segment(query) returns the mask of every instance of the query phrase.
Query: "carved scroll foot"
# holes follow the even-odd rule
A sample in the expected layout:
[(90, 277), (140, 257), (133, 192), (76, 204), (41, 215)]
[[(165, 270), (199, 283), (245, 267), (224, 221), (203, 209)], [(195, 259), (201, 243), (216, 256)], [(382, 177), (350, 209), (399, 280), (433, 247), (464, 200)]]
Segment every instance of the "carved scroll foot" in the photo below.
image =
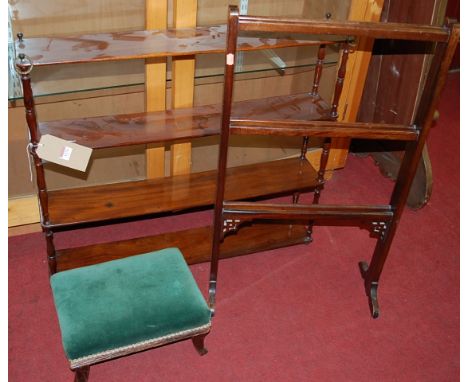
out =
[[(380, 311), (377, 295), (378, 282), (372, 282), (368, 285), (366, 281), (365, 286), (366, 294), (369, 300), (369, 306), (371, 310), (371, 314), (374, 319), (379, 317)], [(363, 262), (359, 262), (359, 265), (362, 277), (366, 280), (366, 277), (369, 266), (368, 266), (367, 262), (361, 261)]]
[(204, 340), (207, 334), (203, 334), (192, 338), (192, 341), (194, 346), (199, 354), (202, 356), (208, 353), (208, 351), (205, 347), (204, 344)]

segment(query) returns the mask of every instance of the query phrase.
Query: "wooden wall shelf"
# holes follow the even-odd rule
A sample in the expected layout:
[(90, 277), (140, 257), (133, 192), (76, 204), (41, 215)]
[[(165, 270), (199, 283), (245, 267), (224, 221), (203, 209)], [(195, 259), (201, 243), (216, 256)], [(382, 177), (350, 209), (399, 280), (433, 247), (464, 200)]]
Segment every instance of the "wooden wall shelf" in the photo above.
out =
[[(39, 197), (43, 212), (41, 220), (47, 236), (50, 272), (68, 268), (71, 264), (78, 265), (97, 254), (106, 252), (105, 259), (130, 253), (126, 249), (113, 251), (117, 248), (130, 248), (133, 255), (151, 248), (170, 246), (186, 246), (184, 236), (193, 238), (189, 242), (204, 243), (185, 252), (189, 258), (200, 262), (209, 257), (210, 228), (206, 227), (113, 245), (104, 243), (82, 250), (75, 249), (56, 251), (53, 242), (53, 232), (59, 229), (77, 228), (81, 225), (181, 211), (214, 205), (217, 170), (198, 173), (172, 172), (172, 176), (155, 178), (149, 177), (145, 180), (52, 191), (46, 189), (42, 161), (33, 153), (38, 175)], [(225, 26), (190, 28), (46, 38), (20, 38), (16, 43), (17, 67), (26, 74), (22, 76), (25, 104), (28, 115), (35, 115), (29, 71), (30, 67), (61, 64), (187, 56), (225, 51)], [(41, 135), (48, 134), (96, 149), (134, 145), (188, 142), (194, 138), (219, 135), (221, 122), (221, 105), (192, 107), (175, 104), (171, 111), (160, 107), (144, 113), (86, 118), (39, 123), (28, 120), (31, 133), (31, 144), (34, 149)], [(320, 177), (305, 158), (306, 144), (300, 157), (230, 168), (227, 175), (228, 183), (233, 179), (229, 195), (232, 200), (261, 198), (310, 191), (320, 186)], [(240, 118), (272, 119), (330, 120), (335, 109), (320, 97), (316, 86), (312, 93), (272, 97), (264, 99), (239, 102), (234, 105), (234, 114)], [(287, 227), (280, 225), (258, 225), (245, 230), (243, 236), (228, 240), (225, 245), (226, 257), (299, 243), (307, 242), (311, 238), (304, 226)], [(326, 45), (335, 44), (341, 40), (298, 40), (286, 37), (280, 38), (246, 37), (239, 42), (243, 51), (284, 47), (320, 45), (323, 52)]]

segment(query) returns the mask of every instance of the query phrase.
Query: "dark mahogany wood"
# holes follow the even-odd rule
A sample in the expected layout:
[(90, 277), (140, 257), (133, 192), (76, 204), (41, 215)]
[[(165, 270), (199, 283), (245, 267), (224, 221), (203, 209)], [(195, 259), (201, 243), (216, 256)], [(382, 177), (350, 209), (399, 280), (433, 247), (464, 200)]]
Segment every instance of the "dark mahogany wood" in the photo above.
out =
[[(320, 45), (318, 49), (317, 56), (317, 60), (315, 68), (313, 84), (311, 94), (315, 98), (319, 97), (319, 91), (318, 93), (323, 67), (323, 62), (325, 57), (326, 51), (326, 45)], [(303, 136), (303, 142), (301, 152), (301, 159), (306, 159), (306, 155), (308, 147), (309, 140), (309, 136)], [(299, 199), (299, 193), (295, 193), (293, 196), (293, 202), (297, 203)], [(311, 118), (310, 120), (323, 119), (321, 118)]]
[(345, 43), (342, 50), (341, 59), (340, 65), (338, 71), (331, 108), (331, 116), (334, 120), (338, 118), (338, 106), (342, 91), (343, 87), (344, 80), (346, 72), (346, 67), (348, 59), (349, 53), (349, 44)]
[(90, 366), (86, 366), (76, 369), (75, 374), (74, 382), (87, 382), (89, 377), (90, 371)]
[[(137, 216), (188, 209), (194, 207), (209, 206), (213, 204), (216, 187), (216, 171), (203, 172), (163, 178), (54, 191), (49, 191), (50, 221), (50, 226), (60, 226)], [(227, 172), (228, 196), (232, 199), (238, 199), (280, 194), (294, 191), (311, 189), (315, 186), (316, 172), (309, 163), (298, 158), (288, 159), (231, 168)]]
[(446, 44), (439, 43), (436, 47), (435, 53), (421, 99), (417, 114), (415, 119), (415, 123), (422, 128), (419, 140), (415, 142), (408, 143), (403, 160), (390, 202), (394, 209), (395, 213), (395, 218), (389, 226), (385, 235), (378, 240), (372, 259), (364, 275), (366, 290), (369, 296), (373, 289), (377, 288), (380, 276), (396, 232), (398, 222), (404, 210), (405, 204), (408, 196), (412, 181), (415, 175), (425, 142), (433, 122), (433, 116), (439, 101), (440, 96), (445, 83), (447, 74), (450, 67), (450, 63), (459, 43), (460, 33), (459, 25), (451, 25), (449, 42)]
[(449, 36), (449, 31), (443, 28), (424, 25), (397, 23), (364, 22), (350, 21), (331, 21), (321, 20), (287, 19), (283, 18), (245, 15), (239, 17), (239, 29), (243, 31), (269, 32), (302, 33), (312, 34), (369, 37), (376, 39), (397, 39), (423, 41), (435, 41), (444, 42), (448, 40)]
[[(217, 200), (215, 211), (215, 230), (213, 250), (216, 256), (216, 240), (221, 241), (224, 235), (237, 231), (240, 225), (255, 219), (295, 219), (308, 221), (323, 220), (331, 224), (336, 220), (355, 220), (360, 223), (364, 221), (371, 222), (370, 229), (377, 237), (377, 242), (370, 265), (364, 262), (359, 263), (365, 282), (365, 288), (372, 310), (372, 315), (375, 319), (379, 314), (377, 295), (378, 281), (407, 198), (432, 120), (433, 116), (448, 69), (459, 39), (459, 26), (452, 26), (451, 29), (417, 25), (384, 23), (309, 21), (250, 16), (239, 16), (237, 8), (230, 8), (228, 35), (235, 41), (228, 39), (226, 51), (236, 53), (236, 37), (239, 30), (249, 31), (332, 34), (352, 35), (379, 38), (436, 41), (437, 47), (415, 122), (415, 127), (396, 125), (369, 126), (336, 123), (338, 102), (346, 70), (346, 63), (349, 50), (349, 42), (345, 43), (330, 114), (333, 122), (321, 121), (268, 121), (233, 120), (230, 111), (233, 82), (233, 73), (226, 64), (224, 103), (221, 137), (219, 170)], [(405, 157), (389, 205), (383, 206), (337, 206), (303, 205), (297, 204), (298, 198), (296, 192), (291, 205), (280, 205), (260, 203), (226, 201), (229, 197), (224, 193), (225, 183), (225, 167), (230, 133), (247, 134), (288, 135), (316, 135), (327, 137), (326, 144), (330, 137), (339, 136), (377, 138), (380, 133), (388, 139), (407, 140)], [(314, 200), (317, 204), (329, 149), (325, 146), (321, 162), (321, 169), (318, 181), (319, 190)], [(223, 207), (218, 206), (223, 200)]]
[[(210, 261), (212, 237), (213, 230), (211, 226), (204, 226), (180, 231), (113, 242), (97, 244), (75, 248), (58, 249), (57, 254), (57, 266), (60, 271), (140, 254), (171, 247), (178, 247), (183, 254), (188, 264), (192, 264)], [(236, 235), (227, 236), (221, 245), (220, 252), (220, 258), (226, 258), (298, 244), (307, 242), (305, 230), (303, 225), (289, 225), (270, 223), (258, 223), (244, 228)]]
[(194, 346), (198, 353), (202, 356), (208, 353), (208, 351), (205, 347), (204, 342), (204, 340), (207, 335), (208, 334), (203, 334), (198, 336), (192, 337), (192, 342)]
[(307, 136), (303, 136), (303, 141), (301, 150), (301, 154), (300, 158), (305, 161), (306, 157), (308, 146), (309, 137)]
[[(157, 112), (130, 114), (44, 122), (39, 124), (39, 128), (42, 135), (48, 134), (95, 149), (139, 144), (163, 142), (182, 140), (215, 135), (219, 135), (221, 119), (221, 105), (210, 105), (191, 108), (177, 109)], [(233, 104), (233, 115), (242, 118), (282, 120), (293, 119), (314, 120), (328, 118), (330, 111), (330, 106), (318, 96), (313, 98), (310, 94), (298, 94), (293, 95), (270, 97), (265, 99), (244, 101)]]
[(318, 51), (317, 56), (317, 60), (315, 69), (313, 85), (311, 93), (313, 96), (317, 97), (319, 93), (318, 92), (321, 77), (323, 68), (323, 63), (325, 58), (326, 50), (326, 46), (324, 45), (320, 45)]
[[(319, 203), (320, 196), (325, 184), (325, 174), (328, 161), (331, 143), (331, 138), (327, 137), (323, 140), (322, 147), (322, 152), (321, 152), (319, 168), (317, 182), (318, 184), (316, 188), (314, 189), (313, 202), (315, 205)], [(312, 237), (312, 233), (314, 222), (313, 220), (309, 220), (307, 227), (307, 233), (310, 238)]]
[(413, 141), (418, 138), (419, 132), (414, 126), (387, 124), (352, 122), (315, 121), (291, 120), (262, 120), (242, 119), (232, 118), (230, 125), (230, 133), (241, 135), (272, 135), (295, 136), (336, 137), (351, 137), (365, 139), (377, 139), (394, 140)]
[(225, 201), (223, 205), (223, 219), (273, 219), (277, 220), (280, 219), (289, 220), (293, 219), (316, 220), (333, 220), (342, 219), (346, 220), (350, 219), (365, 220), (370, 221), (377, 220), (388, 221), (392, 219), (393, 215), (392, 209), (390, 205), (377, 206), (373, 205), (365, 206), (322, 205), (288, 204), (279, 204), (252, 202), (237, 202)]
[(327, 137), (324, 141), (322, 147), (322, 151), (321, 155), (319, 168), (317, 181), (319, 186), (315, 188), (314, 193), (313, 204), (318, 204), (320, 198), (321, 192), (325, 183), (325, 173), (330, 151), (331, 139)]
[[(106, 33), (69, 36), (58, 36), (43, 38), (29, 38), (24, 35), (22, 41), (16, 40), (16, 52), (28, 55), (36, 66), (76, 63), (124, 60), (176, 56), (188, 56), (196, 54), (219, 53), (224, 52), (226, 41), (226, 25), (209, 26), (185, 29), (150, 30)], [(300, 46), (309, 46), (323, 44), (333, 44), (337, 41), (317, 41), (316, 38), (307, 40), (294, 38), (283, 34), (280, 39), (274, 36), (252, 37), (246, 36), (239, 39), (239, 49), (245, 51)]]
[(33, 94), (31, 83), (30, 71), (26, 63), (24, 55), (20, 55), (16, 63), (21, 79), (23, 91), (23, 96), (27, 123), (30, 136), (30, 141), (28, 147), (28, 151), (33, 160), (36, 174), (36, 183), (40, 206), (40, 217), (43, 228), (43, 232), (45, 236), (48, 261), (49, 273), (53, 275), (56, 271), (56, 253), (53, 238), (53, 232), (49, 229), (44, 227), (48, 225), (50, 221), (49, 216), (49, 206), (47, 189), (44, 170), (42, 161), (36, 153), (40, 138)]
[[(222, 205), (224, 197), (227, 180), (227, 156), (229, 141), (229, 126), (232, 109), (234, 77), (238, 36), (238, 21), (239, 13), (237, 7), (229, 6), (228, 15), (226, 45), (226, 54), (224, 74), (224, 81), (222, 111), (221, 122), (221, 131), (218, 160), (214, 209), (212, 247), (211, 253), (210, 272), (209, 299), (210, 308), (215, 312), (215, 300), (217, 284), (218, 263), (220, 254), (220, 246), (224, 236), (222, 217)], [(232, 187), (237, 188), (236, 183), (231, 183)], [(300, 163), (304, 162), (300, 159)]]
[(21, 75), (26, 119), (30, 134), (29, 152), (33, 158), (36, 171), (36, 179), (38, 190), (38, 194), (41, 206), (43, 219), (46, 223), (49, 220), (47, 190), (45, 179), (43, 165), (41, 160), (36, 153), (40, 138), (37, 125), (37, 120), (33, 95), (31, 85), (31, 79), (29, 74)]

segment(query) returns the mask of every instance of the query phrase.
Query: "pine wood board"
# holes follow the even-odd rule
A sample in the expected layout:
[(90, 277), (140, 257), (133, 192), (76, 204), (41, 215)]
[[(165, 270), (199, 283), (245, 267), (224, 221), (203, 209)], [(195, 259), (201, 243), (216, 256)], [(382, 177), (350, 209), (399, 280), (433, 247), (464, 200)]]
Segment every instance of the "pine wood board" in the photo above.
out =
[[(147, 112), (162, 111), (166, 110), (166, 58), (153, 58), (145, 60), (145, 109)], [(145, 25), (146, 29), (167, 29), (167, 1), (153, 0), (145, 0)], [(146, 178), (153, 178), (164, 177), (165, 173), (165, 146), (151, 144), (147, 146), (146, 153)]]

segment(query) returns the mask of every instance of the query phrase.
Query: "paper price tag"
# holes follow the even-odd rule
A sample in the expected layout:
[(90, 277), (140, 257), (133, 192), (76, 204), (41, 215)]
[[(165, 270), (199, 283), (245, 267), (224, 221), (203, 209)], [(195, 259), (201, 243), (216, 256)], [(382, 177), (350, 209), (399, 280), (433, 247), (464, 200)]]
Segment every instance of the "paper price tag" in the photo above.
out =
[(48, 134), (42, 136), (36, 151), (37, 155), (42, 159), (61, 165), (84, 172), (86, 171), (92, 151), (90, 148), (70, 142)]

